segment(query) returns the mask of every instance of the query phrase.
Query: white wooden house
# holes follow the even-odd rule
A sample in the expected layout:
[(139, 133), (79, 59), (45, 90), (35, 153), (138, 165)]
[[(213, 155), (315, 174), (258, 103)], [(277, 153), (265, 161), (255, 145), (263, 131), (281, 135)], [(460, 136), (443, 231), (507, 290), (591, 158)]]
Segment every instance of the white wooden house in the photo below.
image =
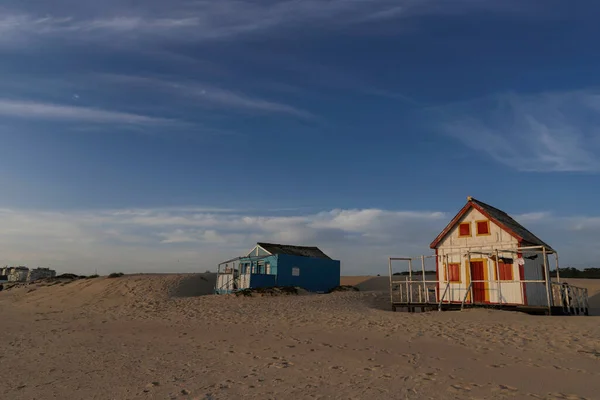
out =
[[(465, 205), (429, 246), (436, 254), (416, 257), (389, 257), (390, 297), (393, 311), (400, 307), (413, 311), (418, 308), (424, 310), (437, 308), (438, 310), (480, 306), (489, 306), (550, 314), (589, 314), (588, 290), (559, 281), (558, 254), (554, 249), (503, 211), (469, 196)], [(426, 276), (426, 261), (435, 261), (436, 277), (432, 280)], [(408, 266), (408, 271), (404, 271), (397, 277), (392, 264), (399, 262)], [(557, 272), (557, 278), (550, 278), (550, 256), (554, 256), (552, 266)], [(420, 269), (413, 269), (415, 264), (421, 264)]]
[(449, 287), (442, 301), (453, 302), (461, 302), (465, 299), (471, 303), (514, 305), (543, 306), (548, 304), (546, 285), (546, 275), (550, 273), (548, 255), (555, 253), (551, 247), (503, 211), (473, 198), (469, 197), (466, 204), (429, 246), (436, 252), (438, 282), (440, 282), (439, 297), (444, 296), (445, 284)]

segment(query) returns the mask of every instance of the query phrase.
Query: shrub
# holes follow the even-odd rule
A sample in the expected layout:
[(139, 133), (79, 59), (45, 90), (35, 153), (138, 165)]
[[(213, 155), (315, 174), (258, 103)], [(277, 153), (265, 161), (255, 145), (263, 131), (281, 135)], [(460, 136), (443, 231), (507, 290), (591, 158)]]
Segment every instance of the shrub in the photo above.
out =
[(329, 291), (328, 293), (338, 292), (353, 291), (359, 291), (359, 289), (357, 287), (349, 285), (343, 285), (334, 288)]
[(112, 273), (108, 275), (108, 278), (116, 278), (124, 276), (124, 273), (120, 272), (118, 273)]

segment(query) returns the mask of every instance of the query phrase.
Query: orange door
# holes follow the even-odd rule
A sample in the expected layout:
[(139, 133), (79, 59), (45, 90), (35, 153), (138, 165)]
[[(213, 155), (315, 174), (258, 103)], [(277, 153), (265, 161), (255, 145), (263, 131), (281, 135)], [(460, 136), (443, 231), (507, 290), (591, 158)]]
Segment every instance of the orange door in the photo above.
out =
[[(484, 261), (471, 261), (470, 263), (471, 281), (481, 281), (485, 280), (484, 265)], [(473, 303), (485, 303), (485, 294), (486, 282), (472, 282), (473, 296)]]

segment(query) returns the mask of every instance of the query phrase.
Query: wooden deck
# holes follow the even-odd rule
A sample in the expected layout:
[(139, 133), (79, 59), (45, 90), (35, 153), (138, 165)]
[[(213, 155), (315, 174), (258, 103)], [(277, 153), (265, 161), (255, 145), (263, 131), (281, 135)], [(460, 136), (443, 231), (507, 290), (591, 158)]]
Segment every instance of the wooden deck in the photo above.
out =
[[(488, 304), (484, 303), (480, 304), (465, 303), (463, 308), (480, 308), (522, 312), (533, 315), (549, 315), (549, 310), (547, 306), (506, 305), (494, 304)], [(439, 303), (416, 303), (396, 302), (392, 304), (392, 311), (417, 312), (438, 311), (440, 306)], [(442, 311), (457, 311), (461, 310), (461, 303), (442, 303), (441, 308)], [(574, 315), (566, 313), (563, 307), (551, 307), (550, 311), (550, 315)], [(586, 311), (580, 315), (589, 315)]]

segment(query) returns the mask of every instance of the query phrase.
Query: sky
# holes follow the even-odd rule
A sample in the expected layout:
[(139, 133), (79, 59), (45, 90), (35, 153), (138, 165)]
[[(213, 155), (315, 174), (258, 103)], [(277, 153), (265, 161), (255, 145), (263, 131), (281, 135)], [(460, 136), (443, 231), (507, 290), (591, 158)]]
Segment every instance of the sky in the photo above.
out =
[(102, 0), (2, 0), (0, 10), (0, 264), (52, 267), (61, 272), (195, 272), (215, 269), (219, 261), (244, 254), (258, 241), (318, 246), (341, 262), (344, 274), (387, 273), (387, 257), (430, 254), (429, 244), (471, 196), (503, 209), (559, 251), (562, 266), (598, 266), (600, 233), (600, 102), (599, 1), (526, 0), (170, 0)]

